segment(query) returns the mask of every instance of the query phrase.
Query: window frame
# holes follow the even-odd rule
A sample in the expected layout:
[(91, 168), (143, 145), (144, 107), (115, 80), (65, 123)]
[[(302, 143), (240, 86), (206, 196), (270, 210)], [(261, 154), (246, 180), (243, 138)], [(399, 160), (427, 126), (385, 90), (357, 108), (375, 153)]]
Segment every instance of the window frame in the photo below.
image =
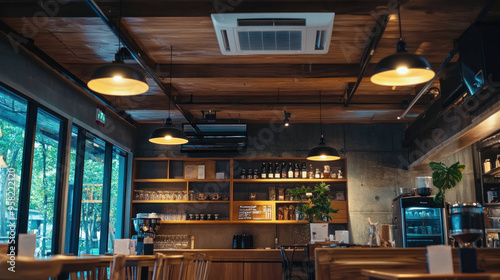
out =
[(56, 177), (54, 197), (53, 226), (51, 246), (51, 254), (60, 253), (61, 249), (59, 240), (61, 236), (62, 218), (62, 201), (64, 194), (64, 186), (65, 172), (64, 167), (66, 163), (67, 130), (68, 120), (64, 117), (29, 97), (1, 82), (0, 83), (0, 90), (7, 92), (27, 101), (27, 106), (25, 132), (23, 147), (23, 151), (21, 177), (20, 181), (16, 233), (16, 244), (18, 244), (18, 238), (20, 233), (27, 233), (29, 218), (29, 205), (31, 190), (34, 150), (36, 139), (36, 134), (38, 115), (38, 110), (40, 109), (60, 120), (58, 152), (56, 171)]

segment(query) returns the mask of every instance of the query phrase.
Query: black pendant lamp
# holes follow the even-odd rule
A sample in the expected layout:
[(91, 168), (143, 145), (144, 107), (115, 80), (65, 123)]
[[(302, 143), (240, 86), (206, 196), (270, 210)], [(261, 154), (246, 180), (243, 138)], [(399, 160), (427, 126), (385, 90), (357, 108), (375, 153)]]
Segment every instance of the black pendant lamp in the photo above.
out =
[[(160, 128), (154, 130), (150, 136), (149, 141), (156, 144), (165, 145), (179, 145), (188, 143), (187, 137), (185, 133), (176, 127), (172, 124), (172, 120), (170, 117), (170, 104), (171, 102), (169, 98), (168, 116), (164, 126)], [(170, 59), (171, 57), (170, 74), (170, 92), (172, 92), (172, 47), (171, 52)]]
[[(123, 49), (120, 49), (121, 45), (120, 35), (118, 35), (118, 51), (115, 55), (115, 59), (112, 64), (103, 66), (94, 71), (89, 82), (86, 84), (90, 89), (101, 94), (119, 96), (129, 96), (141, 94), (149, 90), (149, 86), (146, 81), (144, 74), (140, 71), (124, 64)], [(118, 33), (121, 34), (121, 0), (120, 2), (120, 14), (118, 24)]]
[(371, 78), (371, 82), (379, 85), (392, 86), (399, 86), (412, 85), (426, 82), (432, 79), (436, 75), (425, 58), (419, 55), (408, 53), (407, 46), (402, 36), (400, 9), (400, 4), (398, 0), (398, 16), (400, 36), (399, 42), (397, 44), (397, 53), (384, 58), (375, 66), (374, 72)]
[(322, 127), (321, 93), (320, 91), (320, 132), (321, 136), (319, 145), (310, 150), (307, 156), (307, 160), (316, 161), (332, 161), (340, 159), (340, 156), (338, 152), (335, 148), (330, 147), (326, 145), (324, 138)]

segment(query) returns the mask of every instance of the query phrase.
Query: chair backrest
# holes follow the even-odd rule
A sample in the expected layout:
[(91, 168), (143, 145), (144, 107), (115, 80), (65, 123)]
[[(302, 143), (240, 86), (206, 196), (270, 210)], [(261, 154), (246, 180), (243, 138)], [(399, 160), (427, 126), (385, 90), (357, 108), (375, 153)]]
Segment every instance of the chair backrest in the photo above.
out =
[(55, 279), (60, 273), (62, 269), (63, 263), (62, 261), (56, 259), (52, 259), (40, 261), (33, 258), (21, 257), (16, 256), (14, 262), (9, 263), (10, 260), (7, 255), (0, 255), (0, 279), (23, 280), (40, 280)]
[(127, 278), (127, 276), (131, 277), (133, 275), (128, 275), (126, 272), (126, 268), (125, 266), (126, 262), (126, 258), (123, 254), (119, 254), (114, 256), (112, 265), (111, 266), (110, 276), (109, 280), (125, 280), (123, 279), (131, 280), (131, 278)]
[(182, 255), (171, 255), (167, 256), (162, 254), (158, 254), (153, 274), (153, 280), (207, 280), (211, 266), (211, 259), (204, 254), (187, 253)]

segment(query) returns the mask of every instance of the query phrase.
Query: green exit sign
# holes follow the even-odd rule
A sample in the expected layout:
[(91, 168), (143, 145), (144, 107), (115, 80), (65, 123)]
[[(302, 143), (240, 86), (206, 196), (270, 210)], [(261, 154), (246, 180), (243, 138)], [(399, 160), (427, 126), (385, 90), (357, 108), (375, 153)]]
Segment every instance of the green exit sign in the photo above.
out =
[(96, 123), (97, 123), (102, 126), (106, 125), (105, 124), (106, 118), (105, 109), (103, 108), (99, 108), (98, 106), (96, 116)]

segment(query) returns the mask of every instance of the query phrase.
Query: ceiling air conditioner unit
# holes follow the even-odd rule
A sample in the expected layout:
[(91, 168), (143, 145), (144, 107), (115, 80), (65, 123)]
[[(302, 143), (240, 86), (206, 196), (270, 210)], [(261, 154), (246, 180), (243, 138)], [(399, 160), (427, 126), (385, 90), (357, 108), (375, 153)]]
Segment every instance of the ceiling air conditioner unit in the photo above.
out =
[(236, 13), (230, 14), (212, 14), (212, 19), (221, 51), (223, 55), (244, 55), (267, 54), (326, 54), (330, 45), (334, 16), (334, 13), (262, 13), (240, 14)]
[(197, 126), (203, 135), (199, 135), (190, 124), (183, 124), (183, 130), (186, 135), (189, 142), (186, 144), (181, 145), (181, 152), (185, 153), (202, 152), (212, 153), (223, 152), (227, 153), (234, 152), (245, 152), (247, 145), (247, 125), (239, 123), (228, 124), (208, 123), (204, 124), (197, 124)]

